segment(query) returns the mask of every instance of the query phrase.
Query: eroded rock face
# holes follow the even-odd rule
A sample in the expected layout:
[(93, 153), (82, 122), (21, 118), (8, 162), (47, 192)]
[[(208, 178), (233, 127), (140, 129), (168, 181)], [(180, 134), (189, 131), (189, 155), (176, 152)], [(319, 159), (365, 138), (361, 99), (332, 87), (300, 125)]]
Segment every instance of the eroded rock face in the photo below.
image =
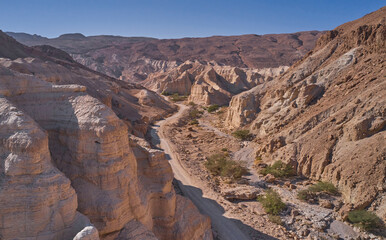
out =
[[(173, 174), (163, 152), (146, 148), (129, 139), (127, 125), (115, 115), (111, 109), (86, 93), (86, 88), (78, 85), (53, 85), (30, 75), (21, 74), (1, 67), (0, 95), (4, 96), (0, 105), (4, 121), (0, 121), (7, 127), (1, 128), (1, 136), (4, 142), (1, 146), (4, 158), (1, 170), (3, 174), (0, 182), (5, 184), (0, 195), (3, 204), (0, 208), (3, 217), (0, 232), (2, 239), (12, 239), (16, 237), (39, 237), (39, 239), (79, 239), (94, 239), (96, 229), (102, 238), (111, 239), (117, 238), (122, 230), (127, 229), (128, 222), (137, 221), (160, 239), (175, 239), (182, 234), (193, 239), (211, 230), (208, 218), (201, 216), (196, 209), (187, 212), (177, 211), (180, 207), (172, 185)], [(196, 225), (185, 225), (179, 220), (196, 222)], [(13, 195), (20, 195), (20, 202), (8, 197)], [(87, 228), (90, 224), (87, 216), (95, 228)], [(50, 157), (57, 168), (52, 165)], [(21, 233), (19, 228), (24, 229)]]
[(48, 61), (34, 57), (28, 57), (26, 58), (19, 58), (14, 60), (6, 59), (0, 59), (0, 65), (21, 73), (30, 74), (48, 82), (59, 85), (63, 85), (76, 84), (84, 86), (88, 94), (97, 99), (112, 109), (129, 127), (130, 131), (138, 136), (144, 136), (148, 124), (173, 111), (174, 107), (163, 99), (153, 92), (139, 86), (129, 84), (91, 71), (76, 63), (67, 62), (60, 62), (60, 64), (52, 60)]
[(194, 61), (209, 62), (213, 61), (219, 64), (233, 67), (258, 69), (267, 68), (274, 68), (285, 65), (291, 65), (313, 48), (316, 41), (323, 32), (309, 31), (286, 34), (249, 35), (233, 36), (218, 36), (203, 38), (166, 39), (136, 38), (108, 36), (101, 36), (81, 37), (75, 34), (70, 38), (66, 35), (51, 39), (38, 36), (20, 33), (7, 33), (20, 42), (29, 46), (48, 45), (59, 48), (71, 54), (76, 61), (92, 69), (126, 81), (144, 81), (149, 74), (165, 72), (175, 68), (184, 62), (189, 60)]
[(384, 203), (385, 190), (384, 181), (386, 174), (385, 121), (386, 91), (385, 72), (385, 20), (386, 8), (383, 8), (360, 19), (343, 25), (321, 37), (315, 49), (301, 61), (292, 66), (285, 74), (271, 81), (259, 85), (232, 98), (225, 123), (232, 128), (248, 128), (257, 135), (257, 140), (261, 145), (257, 152), (264, 160), (272, 162), (278, 160), (292, 163), (296, 167), (299, 174), (315, 179), (330, 181), (339, 187), (346, 202), (353, 204), (356, 209), (371, 206), (383, 219), (386, 215), (385, 209), (381, 207)]
[(177, 93), (180, 95), (189, 95), (188, 101), (196, 102), (196, 104), (207, 105), (215, 104), (222, 105), (228, 104), (232, 96), (238, 93), (248, 90), (257, 85), (271, 80), (275, 77), (283, 73), (288, 67), (283, 66), (275, 68), (257, 69), (250, 69), (225, 66), (220, 66), (215, 63), (206, 63), (187, 61), (176, 68), (165, 72), (150, 74), (142, 84), (149, 89), (159, 93), (166, 93), (170, 94)]
[[(1, 217), (0, 228), (0, 239), (29, 239), (33, 238), (44, 239), (71, 239), (84, 228), (91, 225), (89, 219), (77, 211), (77, 196), (68, 178), (52, 165), (48, 142), (48, 136), (34, 120), (7, 99), (12, 91), (6, 91), (7, 85), (4, 81), (11, 73), (6, 70), (1, 69), (0, 92), (0, 137), (1, 141), (0, 150), (1, 161), (0, 168), (0, 213)], [(99, 239), (97, 230), (95, 230), (97, 234), (95, 239)]]

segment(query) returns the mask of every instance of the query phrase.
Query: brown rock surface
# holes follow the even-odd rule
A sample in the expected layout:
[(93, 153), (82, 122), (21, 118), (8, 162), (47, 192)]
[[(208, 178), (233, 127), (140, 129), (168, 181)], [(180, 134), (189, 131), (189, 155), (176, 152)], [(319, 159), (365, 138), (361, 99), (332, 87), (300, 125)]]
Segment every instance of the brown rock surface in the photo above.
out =
[(370, 206), (382, 217), (386, 217), (385, 209), (381, 207), (385, 205), (384, 181), (386, 174), (385, 122), (386, 90), (385, 60), (386, 56), (385, 45), (385, 23), (386, 7), (355, 21), (344, 24), (322, 36), (318, 41), (314, 50), (303, 59), (291, 67), (286, 73), (270, 82), (261, 84), (232, 98), (226, 121), (227, 126), (234, 128), (246, 127), (256, 134), (256, 141), (261, 144), (258, 153), (266, 161), (282, 160), (294, 164), (299, 174), (315, 179), (319, 179), (332, 182), (340, 189), (346, 202), (354, 204), (355, 209)]
[(20, 33), (7, 33), (19, 41), (29, 46), (43, 45), (51, 45), (72, 54), (75, 60), (94, 70), (105, 73), (110, 76), (129, 81), (143, 81), (150, 73), (166, 71), (176, 67), (188, 60), (194, 61), (196, 60), (207, 63), (213, 61), (221, 65), (244, 68), (273, 68), (281, 66), (289, 66), (313, 48), (316, 41), (323, 32), (309, 31), (286, 34), (249, 35), (233, 36), (217, 36), (202, 38), (164, 39), (160, 40), (147, 38), (131, 38), (108, 36), (96, 36), (86, 37), (80, 34), (68, 34), (52, 39)]

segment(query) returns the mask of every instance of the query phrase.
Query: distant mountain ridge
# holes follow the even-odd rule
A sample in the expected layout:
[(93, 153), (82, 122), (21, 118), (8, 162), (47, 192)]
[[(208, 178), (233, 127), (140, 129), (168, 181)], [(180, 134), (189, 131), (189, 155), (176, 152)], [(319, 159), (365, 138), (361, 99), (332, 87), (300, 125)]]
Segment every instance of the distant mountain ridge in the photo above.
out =
[(133, 82), (145, 80), (149, 74), (177, 66), (186, 61), (216, 62), (214, 63), (233, 67), (252, 68), (268, 68), (283, 66), (289, 66), (299, 60), (314, 47), (316, 41), (323, 32), (317, 31), (307, 31), (297, 33), (281, 34), (226, 36), (217, 36), (201, 38), (158, 39), (139, 37), (95, 36), (85, 37), (80, 34), (67, 34), (51, 39), (35, 35), (7, 32), (11, 36), (20, 42), (28, 46), (43, 45), (49, 45), (65, 51), (71, 55), (75, 60), (92, 69), (123, 80)]

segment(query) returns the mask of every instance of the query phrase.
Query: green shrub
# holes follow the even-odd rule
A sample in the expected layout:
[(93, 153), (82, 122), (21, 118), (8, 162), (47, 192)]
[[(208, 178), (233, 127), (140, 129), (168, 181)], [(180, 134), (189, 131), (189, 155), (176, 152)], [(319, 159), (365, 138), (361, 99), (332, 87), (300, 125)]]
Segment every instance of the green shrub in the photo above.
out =
[(269, 214), (277, 215), (282, 211), (284, 210), (286, 206), (284, 202), (281, 199), (280, 195), (275, 191), (271, 189), (266, 190), (266, 191), (264, 196), (260, 196), (259, 195), (258, 200), (262, 205), (265, 211)]
[(209, 106), (207, 109), (208, 112), (210, 113), (214, 112), (218, 110), (220, 106), (216, 104)]
[(309, 191), (316, 193), (317, 192), (323, 192), (327, 193), (331, 195), (338, 195), (339, 193), (338, 189), (331, 183), (327, 182), (319, 182), (309, 187)]
[(310, 200), (315, 198), (315, 193), (312, 192), (307, 189), (302, 190), (298, 191), (297, 196), (297, 198), (303, 201), (307, 201), (306, 202)]
[(283, 225), (283, 222), (280, 216), (269, 214), (268, 217), (271, 222), (276, 224), (279, 225)]
[(260, 173), (264, 175), (271, 174), (276, 177), (279, 178), (294, 176), (295, 175), (295, 171), (292, 165), (283, 163), (282, 161), (276, 161), (273, 165), (269, 166), (268, 166), (260, 171)]
[(167, 92), (163, 91), (161, 94), (161, 95), (166, 96), (170, 96), (171, 94)]
[(189, 117), (193, 119), (200, 118), (203, 112), (198, 110), (199, 109), (194, 108), (190, 110), (189, 113)]
[(350, 212), (349, 211), (348, 218), (349, 222), (353, 223), (354, 225), (363, 229), (367, 231), (370, 231), (378, 228), (382, 226), (382, 221), (377, 215), (372, 212), (364, 210), (355, 210)]
[(197, 105), (195, 103), (191, 101), (191, 102), (188, 103), (188, 105), (195, 107)]
[(222, 148), (221, 151), (226, 152), (229, 150), (226, 148)]
[(232, 135), (237, 138), (244, 141), (244, 140), (248, 140), (252, 138), (252, 134), (250, 134), (249, 130), (238, 130), (234, 132), (233, 131)]
[(244, 175), (248, 173), (247, 169), (239, 163), (229, 159), (229, 154), (224, 153), (220, 153), (218, 154), (214, 154), (207, 158), (207, 160), (204, 165), (208, 170), (209, 172), (215, 176), (229, 177), (230, 178), (234, 180), (238, 180), (239, 179)]
[(186, 96), (182, 96), (177, 93), (175, 93), (169, 96), (170, 100), (174, 102), (183, 101), (188, 97)]

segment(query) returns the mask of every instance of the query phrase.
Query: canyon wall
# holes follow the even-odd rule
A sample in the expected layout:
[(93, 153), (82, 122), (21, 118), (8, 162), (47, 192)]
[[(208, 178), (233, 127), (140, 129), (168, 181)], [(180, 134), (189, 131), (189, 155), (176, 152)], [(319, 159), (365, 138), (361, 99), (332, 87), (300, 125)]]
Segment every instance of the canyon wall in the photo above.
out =
[(382, 217), (386, 217), (385, 187), (386, 151), (385, 145), (386, 133), (386, 103), (385, 60), (386, 56), (385, 39), (386, 34), (385, 21), (386, 8), (383, 8), (358, 20), (344, 24), (322, 36), (318, 41), (314, 50), (279, 77), (271, 81), (257, 86), (232, 98), (226, 120), (226, 125), (231, 128), (248, 128), (254, 133), (260, 146), (256, 154), (268, 163), (279, 160), (291, 163), (296, 167), (298, 174), (314, 179), (329, 181), (337, 185), (342, 192), (345, 202), (356, 208), (370, 207)]
[[(163, 152), (147, 148), (129, 139), (127, 126), (115, 114), (110, 108), (86, 94), (86, 88), (79, 85), (53, 85), (30, 75), (21, 74), (2, 67), (0, 85), (2, 120), (1, 136), (4, 142), (1, 150), (4, 161), (2, 169), (2, 191), (0, 195), (3, 203), (0, 210), (3, 217), (0, 232), (1, 239), (11, 239), (15, 237), (38, 237), (42, 239), (69, 239), (86, 227), (94, 225), (103, 239), (116, 239), (122, 231), (130, 232), (131, 224), (139, 225), (160, 239), (211, 239), (210, 220), (206, 217), (202, 216), (194, 206), (182, 210), (181, 206), (192, 204), (184, 198), (177, 200), (172, 184), (173, 174)], [(193, 222), (187, 224), (180, 221)], [(21, 196), (16, 198), (9, 196)]]
[(162, 99), (155, 93), (142, 87), (122, 82), (91, 70), (73, 61), (69, 55), (60, 50), (47, 46), (36, 48), (28, 48), (0, 32), (0, 40), (6, 48), (0, 50), (0, 71), (0, 109), (1, 113), (0, 130), (1, 146), (0, 182), (1, 186), (0, 199), (3, 204), (0, 207), (0, 238), (5, 239), (99, 239), (139, 239), (144, 236), (155, 239), (212, 239), (211, 227), (209, 218), (201, 215), (197, 209), (188, 199), (176, 195), (172, 185), (173, 173), (163, 152), (153, 149), (142, 139), (135, 136), (143, 136), (147, 129), (147, 125), (173, 111), (174, 107)]
[(177, 93), (181, 95), (189, 96), (188, 100), (197, 104), (204, 105), (209, 105), (213, 104), (224, 105), (228, 104), (232, 96), (239, 93), (250, 89), (255, 86), (264, 82), (269, 81), (283, 73), (289, 68), (284, 66), (275, 68), (255, 69), (251, 69), (225, 66), (221, 66), (215, 63), (206, 64), (198, 61), (187, 61), (176, 68), (163, 72), (159, 72), (151, 74), (142, 83), (143, 86), (160, 94), (172, 94)]

